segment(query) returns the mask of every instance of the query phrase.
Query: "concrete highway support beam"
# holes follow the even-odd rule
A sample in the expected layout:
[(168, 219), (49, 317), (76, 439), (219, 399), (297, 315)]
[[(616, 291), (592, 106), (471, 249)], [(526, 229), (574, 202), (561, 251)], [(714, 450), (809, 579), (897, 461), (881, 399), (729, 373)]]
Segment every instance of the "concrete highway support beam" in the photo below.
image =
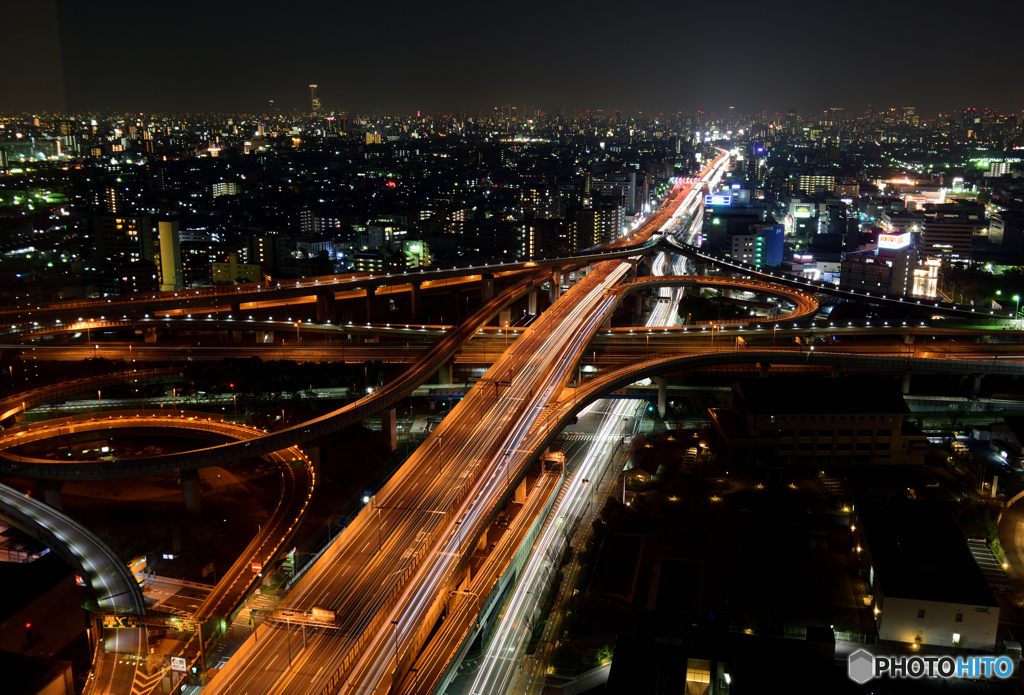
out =
[(49, 506), (59, 511), (63, 511), (63, 503), (61, 490), (63, 483), (58, 481), (47, 481), (42, 484), (44, 495), (44, 502)]
[(449, 359), (438, 368), (439, 385), (452, 385), (452, 379), (453, 367), (454, 361)]
[(971, 386), (971, 398), (977, 398), (980, 392), (983, 375), (978, 374), (976, 375), (969, 375), (972, 379)]
[(397, 450), (397, 417), (396, 408), (386, 409), (381, 411), (381, 417), (382, 431), (388, 438), (390, 449), (393, 452)]
[(195, 469), (181, 472), (181, 477), (184, 496), (184, 504), (187, 515), (191, 517), (197, 517), (201, 515), (201, 495), (199, 483), (199, 473)]
[(376, 287), (368, 287), (365, 289), (366, 305), (366, 321), (372, 324), (374, 321), (374, 302)]
[(552, 276), (549, 282), (549, 303), (553, 303), (557, 301), (561, 293), (561, 281), (562, 275), (560, 269), (554, 269), (552, 272)]
[(911, 382), (912, 372), (908, 371), (902, 373), (901, 387), (903, 395), (909, 394), (911, 389)]
[(660, 417), (664, 417), (667, 409), (667, 382), (664, 378), (658, 377), (652, 377), (651, 380), (658, 387), (657, 400), (657, 411)]
[(538, 294), (536, 290), (534, 290), (528, 293), (528, 314), (535, 316), (537, 315), (537, 306), (538, 308), (537, 300)]
[(337, 318), (335, 296), (333, 292), (327, 292), (321, 292), (316, 295), (316, 312), (317, 322), (322, 323), (335, 323)]
[(256, 342), (260, 344), (273, 344), (274, 340), (274, 331), (256, 331)]
[(527, 497), (527, 492), (526, 479), (524, 478), (518, 485), (515, 490), (514, 497), (514, 502), (521, 504), (525, 504)]
[(771, 363), (759, 363), (758, 365), (759, 371), (759, 375), (762, 379), (767, 377), (771, 367)]
[(493, 274), (486, 273), (482, 275), (481, 286), (481, 293), (482, 301), (485, 302), (493, 298), (495, 289), (495, 278)]
[(421, 282), (411, 282), (410, 288), (411, 316), (413, 320), (418, 321), (421, 313)]
[(306, 446), (305, 451), (310, 463), (314, 476), (318, 478), (320, 476), (321, 466), (321, 453), (320, 446)]
[(148, 327), (144, 329), (144, 342), (149, 343), (153, 343), (157, 342), (158, 336), (158, 332), (156, 328), (148, 328)]

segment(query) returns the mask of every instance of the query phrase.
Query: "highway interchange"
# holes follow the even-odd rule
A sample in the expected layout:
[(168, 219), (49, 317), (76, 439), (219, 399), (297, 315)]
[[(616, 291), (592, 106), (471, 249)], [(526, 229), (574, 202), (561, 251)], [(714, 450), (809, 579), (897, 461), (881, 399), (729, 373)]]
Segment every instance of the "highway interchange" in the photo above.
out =
[[(964, 370), (961, 360), (1019, 359), (1017, 344), (963, 342), (988, 332), (980, 327), (832, 326), (815, 319), (822, 288), (797, 278), (780, 279), (735, 263), (727, 268), (752, 279), (715, 276), (696, 283), (758, 295), (775, 295), (790, 308), (788, 314), (722, 325), (678, 326), (675, 313), (682, 286), (695, 283), (680, 253), (705, 266), (724, 262), (671, 235), (655, 241), (670, 243), (679, 254), (655, 253), (650, 278), (634, 279), (638, 258), (656, 247), (646, 243), (663, 232), (685, 230), (699, 208), (701, 187), (684, 184), (635, 236), (641, 242), (621, 252), (597, 251), (578, 261), (578, 281), (527, 327), (509, 330), (486, 325), (500, 309), (546, 282), (552, 271), (535, 262), (477, 268), (478, 273), (505, 273), (510, 284), (457, 325), (371, 325), (354, 327), (327, 322), (254, 319), (245, 330), (296, 332), (296, 344), (178, 346), (100, 341), (89, 345), (21, 343), (45, 334), (80, 332), (82, 325), (60, 326), (56, 321), (83, 320), (118, 308), (119, 302), (83, 302), (37, 310), (45, 325), (10, 310), (6, 340), (28, 359), (82, 359), (83, 355), (167, 363), (253, 354), (266, 359), (386, 361), (412, 364), (402, 376), (359, 402), (310, 422), (269, 434), (209, 420), (205, 427), (237, 442), (183, 455), (119, 463), (127, 475), (163, 472), (187, 459), (190, 466), (220, 464), (255, 456), (274, 456), (284, 472), (307, 471), (284, 486), (273, 530), (246, 549), (198, 612), (201, 617), (227, 614), (252, 584), (248, 564), (280, 548), (301, 516), (315, 483), (306, 455), (294, 447), (394, 404), (421, 384), (448, 360), (492, 366), (289, 592), (280, 610), (308, 616), (314, 608), (333, 610), (337, 622), (303, 627), (302, 641), (296, 639), (294, 626), (276, 621), (236, 655), (205, 689), (212, 693), (310, 693), (410, 692), (442, 681), (460, 644), (457, 623), (468, 631), (481, 604), (468, 593), (478, 587), (468, 571), (476, 543), (561, 426), (600, 395), (647, 375), (686, 364), (787, 363), (823, 365), (893, 362), (893, 369), (931, 368), (940, 356), (946, 370)], [(551, 573), (543, 558), (560, 542), (549, 519), (578, 518), (587, 498), (586, 481), (603, 479), (614, 448), (607, 436), (582, 459), (540, 535), (502, 622), (471, 692), (507, 693), (525, 643), (523, 627), (537, 607), (524, 597)], [(114, 577), (117, 558), (86, 534), (70, 538), (72, 523), (36, 501), (3, 488), (0, 503), (50, 531), (87, 570), (104, 557)], [(194, 295), (212, 311), (239, 311), (237, 296), (259, 293), (274, 301), (307, 300), (309, 288), (353, 293), (360, 282), (373, 288), (398, 284), (398, 278), (345, 278), (304, 280), (295, 288), (253, 287)], [(625, 293), (664, 284), (644, 327), (602, 328)], [(149, 321), (223, 332), (229, 317), (137, 316), (91, 322), (90, 330), (136, 327)], [(119, 669), (98, 664), (92, 692), (145, 692), (134, 666)], [(505, 571), (528, 527), (512, 526), (482, 574), (492, 586)], [(49, 438), (69, 423), (47, 421), (7, 431), (0, 438), (0, 451), (19, 441)], [(389, 336), (407, 344), (355, 345), (330, 341), (356, 330)], [(201, 422), (135, 414), (117, 421), (155, 427), (202, 426)], [(615, 431), (631, 403), (625, 400), (609, 409), (600, 433)], [(446, 609), (450, 639), (438, 648), (427, 638)], [(540, 476), (530, 508), (556, 491), (554, 476)], [(573, 389), (567, 387), (587, 362), (605, 368)], [(970, 366), (977, 372), (1016, 373), (1024, 368), (1005, 363)], [(92, 590), (99, 596), (133, 596), (133, 587), (113, 592), (97, 578)], [(114, 613), (142, 613), (145, 608), (121, 601), (100, 607)], [(156, 310), (180, 313), (172, 299), (162, 296), (145, 300)], [(3, 452), (4, 465), (55, 465)], [(724, 161), (720, 158), (702, 174), (714, 189)], [(886, 342), (849, 343), (850, 335), (890, 335)], [(931, 307), (938, 313), (964, 315), (969, 310), (952, 305)], [(459, 270), (428, 276), (434, 282), (454, 282)], [(60, 394), (43, 389), (31, 399), (34, 406)], [(18, 411), (16, 396), (6, 406), (7, 418)], [(811, 340), (808, 348), (792, 343), (793, 336)], [(109, 428), (94, 418), (85, 427)], [(910, 338), (936, 338), (925, 345)], [(305, 461), (297, 470), (286, 462)]]

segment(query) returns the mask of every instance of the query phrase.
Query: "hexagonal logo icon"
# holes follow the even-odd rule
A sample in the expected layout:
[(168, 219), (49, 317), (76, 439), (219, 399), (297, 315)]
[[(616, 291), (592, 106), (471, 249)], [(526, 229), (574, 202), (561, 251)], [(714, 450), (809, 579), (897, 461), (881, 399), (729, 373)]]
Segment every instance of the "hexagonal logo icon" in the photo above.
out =
[(850, 655), (848, 663), (848, 677), (859, 684), (864, 684), (873, 677), (873, 656), (868, 652), (861, 648)]

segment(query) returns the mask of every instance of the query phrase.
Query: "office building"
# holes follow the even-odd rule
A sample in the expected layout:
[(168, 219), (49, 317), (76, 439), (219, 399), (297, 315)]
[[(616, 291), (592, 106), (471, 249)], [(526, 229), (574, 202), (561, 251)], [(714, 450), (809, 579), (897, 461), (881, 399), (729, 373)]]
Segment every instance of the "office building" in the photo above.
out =
[(796, 190), (802, 191), (808, 195), (814, 195), (818, 193), (831, 192), (835, 190), (835, 177), (823, 175), (799, 175), (795, 186)]
[(741, 380), (733, 385), (730, 408), (709, 408), (714, 430), (726, 450), (726, 459), (741, 464), (816, 466), (847, 465), (923, 464), (928, 443), (924, 435), (904, 417), (910, 412), (901, 395), (899, 380), (861, 377), (855, 379), (803, 377), (771, 377)]

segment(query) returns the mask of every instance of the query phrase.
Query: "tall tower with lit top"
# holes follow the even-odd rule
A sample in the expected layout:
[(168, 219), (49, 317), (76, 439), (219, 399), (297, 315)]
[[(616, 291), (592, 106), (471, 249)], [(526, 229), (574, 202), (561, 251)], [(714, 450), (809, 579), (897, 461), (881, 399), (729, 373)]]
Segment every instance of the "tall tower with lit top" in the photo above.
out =
[(311, 108), (311, 114), (318, 114), (321, 108), (321, 103), (317, 94), (317, 84), (310, 84)]

